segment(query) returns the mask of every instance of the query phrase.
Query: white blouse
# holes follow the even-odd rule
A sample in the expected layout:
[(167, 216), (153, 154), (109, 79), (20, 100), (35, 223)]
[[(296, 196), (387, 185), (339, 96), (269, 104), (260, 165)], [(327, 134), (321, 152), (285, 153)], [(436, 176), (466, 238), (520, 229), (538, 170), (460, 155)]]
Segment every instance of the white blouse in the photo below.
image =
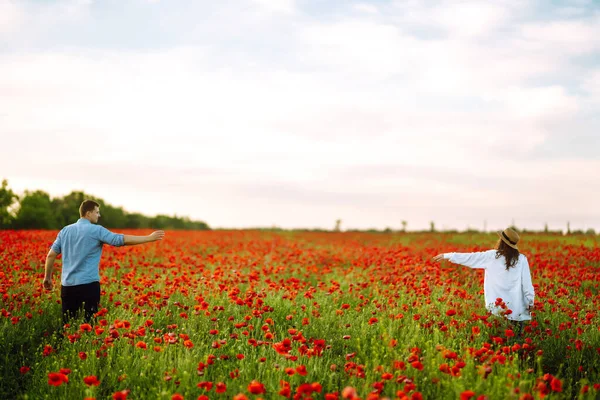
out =
[(525, 255), (520, 254), (516, 265), (506, 270), (506, 263), (504, 255), (496, 259), (496, 250), (488, 250), (488, 251), (468, 253), (444, 253), (443, 257), (451, 262), (474, 268), (485, 269), (484, 283), (485, 303), (488, 310), (497, 316), (503, 309), (496, 304), (499, 297), (512, 312), (506, 318), (517, 321), (530, 320), (531, 317), (527, 307), (534, 304), (534, 293), (528, 261)]

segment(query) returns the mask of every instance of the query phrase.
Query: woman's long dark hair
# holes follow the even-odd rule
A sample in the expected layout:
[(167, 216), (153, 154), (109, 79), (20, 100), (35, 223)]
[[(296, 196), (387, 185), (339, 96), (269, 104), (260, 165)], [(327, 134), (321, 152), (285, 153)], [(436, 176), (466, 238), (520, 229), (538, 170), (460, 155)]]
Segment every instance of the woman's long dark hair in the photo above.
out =
[(519, 250), (513, 248), (509, 246), (503, 241), (499, 239), (496, 245), (496, 259), (500, 258), (500, 256), (504, 256), (506, 263), (506, 270), (509, 270), (510, 267), (514, 267), (517, 264), (520, 253)]

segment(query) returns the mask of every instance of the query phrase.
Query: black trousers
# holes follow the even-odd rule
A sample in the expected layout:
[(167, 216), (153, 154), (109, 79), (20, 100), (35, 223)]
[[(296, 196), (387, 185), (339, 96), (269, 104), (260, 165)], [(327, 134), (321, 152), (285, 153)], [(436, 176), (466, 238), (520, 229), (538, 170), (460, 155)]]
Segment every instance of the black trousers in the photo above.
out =
[(62, 306), (63, 324), (68, 322), (72, 318), (79, 318), (82, 310), (84, 311), (84, 316), (85, 322), (90, 322), (94, 314), (98, 312), (98, 308), (100, 301), (100, 282), (90, 282), (92, 283), (72, 286), (61, 286), (61, 296)]

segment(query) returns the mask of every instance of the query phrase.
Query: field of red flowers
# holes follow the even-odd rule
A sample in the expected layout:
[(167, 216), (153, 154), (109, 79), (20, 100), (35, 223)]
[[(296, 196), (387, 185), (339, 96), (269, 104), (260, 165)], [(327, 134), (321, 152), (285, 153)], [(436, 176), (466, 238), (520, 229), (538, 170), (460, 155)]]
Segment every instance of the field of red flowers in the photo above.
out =
[(116, 248), (105, 247), (101, 265), (102, 308), (92, 324), (76, 321), (66, 328), (60, 324), (60, 258), (53, 292), (42, 290), (44, 258), (57, 232), (39, 231), (0, 231), (0, 398), (7, 399), (259, 399), (519, 399), (600, 398), (600, 250), (597, 237), (522, 235), (521, 251), (528, 256), (536, 293), (536, 307), (521, 339), (517, 339), (506, 321), (486, 314), (483, 298), (483, 272), (447, 263), (435, 264), (430, 258), (439, 252), (484, 250), (493, 247), (497, 237), (493, 234), (386, 234), (236, 231), (168, 232), (164, 241), (145, 246)]

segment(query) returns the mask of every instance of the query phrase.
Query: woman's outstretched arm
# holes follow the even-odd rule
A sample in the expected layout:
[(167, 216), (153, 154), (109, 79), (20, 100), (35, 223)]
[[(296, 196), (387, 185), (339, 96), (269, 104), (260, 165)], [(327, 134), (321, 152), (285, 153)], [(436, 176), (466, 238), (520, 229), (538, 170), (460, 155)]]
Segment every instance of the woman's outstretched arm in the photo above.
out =
[(485, 269), (489, 261), (489, 252), (484, 252), (460, 253), (445, 253), (439, 254), (433, 257), (433, 261), (439, 262), (443, 259), (446, 259), (453, 263), (460, 264), (472, 268), (478, 268)]

